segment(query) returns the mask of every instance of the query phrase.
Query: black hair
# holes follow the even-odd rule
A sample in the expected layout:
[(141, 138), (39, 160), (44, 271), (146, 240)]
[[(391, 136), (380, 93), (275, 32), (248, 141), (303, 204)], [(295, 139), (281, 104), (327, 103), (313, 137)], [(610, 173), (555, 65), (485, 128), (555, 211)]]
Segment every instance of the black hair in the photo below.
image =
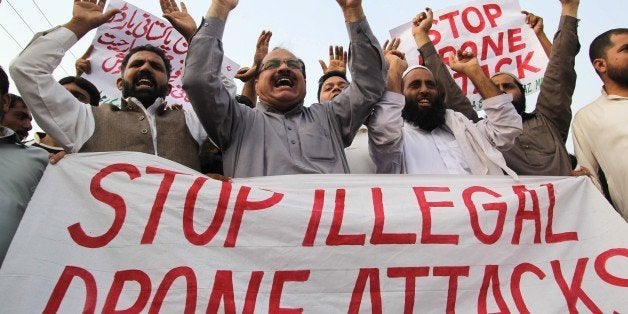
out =
[(628, 33), (628, 28), (616, 28), (607, 31), (597, 36), (592, 42), (589, 49), (589, 57), (592, 64), (594, 60), (605, 57), (606, 51), (612, 44), (611, 39), (610, 39), (612, 35), (619, 35)]
[(348, 82), (345, 72), (334, 70), (335, 71), (330, 71), (326, 73), (322, 76), (321, 77), (318, 82), (318, 87), (317, 98), (320, 103), (320, 95), (322, 88), (323, 85), (326, 80), (332, 77), (339, 77)]
[(100, 102), (101, 97), (100, 92), (95, 85), (88, 80), (84, 78), (76, 76), (67, 76), (58, 81), (60, 85), (64, 85), (74, 83), (80, 88), (84, 90), (89, 94), (90, 100), (89, 102), (91, 106), (98, 106)]
[(163, 61), (165, 66), (168, 79), (169, 79), (172, 70), (172, 66), (169, 59), (162, 49), (149, 44), (145, 44), (147, 45), (137, 46), (128, 51), (128, 52), (123, 59), (121, 65), (121, 71), (123, 74), (128, 62), (132, 55), (138, 52), (145, 51), (151, 52), (157, 54)]
[(9, 82), (8, 77), (6, 73), (2, 67), (0, 67), (0, 96), (2, 96), (8, 93), (9, 86)]

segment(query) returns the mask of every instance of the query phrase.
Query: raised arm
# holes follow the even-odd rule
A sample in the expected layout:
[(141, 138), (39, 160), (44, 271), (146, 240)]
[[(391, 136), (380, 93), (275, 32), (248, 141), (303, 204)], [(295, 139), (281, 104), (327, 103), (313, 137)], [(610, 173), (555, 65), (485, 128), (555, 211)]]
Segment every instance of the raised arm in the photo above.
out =
[(543, 18), (541, 17), (526, 11), (521, 11), (522, 14), (526, 15), (525, 21), (532, 29), (537, 37), (548, 58), (551, 56), (552, 45), (545, 33), (544, 30)]
[(554, 38), (553, 46), (548, 65), (542, 81), (540, 93), (538, 97), (535, 112), (545, 115), (554, 125), (560, 132), (563, 142), (567, 139), (572, 116), (571, 105), (577, 77), (575, 69), (575, 57), (580, 48), (577, 32), (577, 12), (579, 5), (579, 1), (575, 0), (561, 0), (562, 10), (559, 28)]
[(402, 75), (408, 66), (403, 53), (397, 50), (400, 40), (396, 38), (391, 41), (386, 41), (383, 47), (385, 58), (389, 66), (387, 74), (387, 90), (383, 97), (375, 106), (372, 114), (367, 121), (366, 125), (368, 129), (369, 145), (369, 151), (371, 158), (376, 165), (377, 173), (382, 173), (397, 174), (402, 173), (403, 149), (403, 140), (402, 133), (403, 123), (402, 113), (405, 103), (405, 99), (402, 93)]
[(188, 50), (183, 80), (183, 87), (201, 123), (212, 140), (222, 149), (226, 149), (231, 141), (231, 135), (249, 108), (239, 104), (236, 100), (234, 95), (230, 95), (221, 80), (221, 69), (224, 52), (221, 40), (228, 15), (237, 5), (238, 0), (213, 0), (207, 13), (206, 19), (192, 39)]
[(244, 84), (241, 95), (247, 97), (252, 103), (253, 107), (255, 107), (257, 100), (257, 95), (255, 89), (255, 75), (258, 71), (263, 59), (268, 53), (270, 40), (272, 36), (272, 32), (263, 30), (258, 38), (252, 66), (247, 68), (243, 68), (239, 70), (235, 77), (243, 82)]
[(475, 86), (480, 94), (485, 100), (484, 107), (487, 117), (476, 124), (485, 137), (491, 141), (495, 146), (501, 150), (509, 150), (514, 144), (515, 138), (521, 134), (522, 130), (522, 121), (520, 116), (512, 104), (512, 95), (508, 94), (502, 94), (498, 88), (485, 74), (480, 67), (476, 56), (471, 53), (464, 53), (460, 51), (456, 54), (450, 55), (449, 64), (453, 70), (468, 77)]
[(352, 79), (351, 85), (342, 92), (330, 102), (325, 104), (329, 107), (330, 113), (334, 116), (341, 133), (345, 147), (350, 145), (357, 131), (370, 114), (374, 104), (380, 99), (385, 90), (385, 85), (386, 66), (377, 40), (372, 33), (362, 9), (361, 0), (337, 0), (343, 12), (347, 25), (350, 41), (348, 66)]
[(92, 135), (95, 127), (91, 108), (77, 100), (74, 96), (56, 81), (52, 74), (61, 61), (66, 51), (88, 32), (101, 25), (118, 12), (117, 8), (102, 13), (106, 1), (85, 1), (75, 0), (73, 7), (73, 14), (71, 20), (61, 27), (48, 31), (36, 34), (34, 38), (29, 44), (11, 64), (10, 73), (21, 95), (41, 128), (56, 140), (68, 152), (78, 152), (82, 146)]
[(425, 65), (433, 74), (435, 78), (445, 91), (445, 104), (447, 108), (461, 113), (473, 121), (478, 121), (479, 117), (472, 104), (451, 75), (447, 67), (438, 54), (428, 35), (433, 23), (433, 13), (430, 8), (426, 8), (426, 11), (418, 14), (412, 21), (413, 24), (412, 33), (420, 53), (423, 58)]

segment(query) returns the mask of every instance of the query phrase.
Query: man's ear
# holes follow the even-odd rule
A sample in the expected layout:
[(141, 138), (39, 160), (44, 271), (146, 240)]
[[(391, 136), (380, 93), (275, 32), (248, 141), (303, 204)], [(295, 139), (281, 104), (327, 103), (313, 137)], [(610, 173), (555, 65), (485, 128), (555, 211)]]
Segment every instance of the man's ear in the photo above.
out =
[(602, 58), (598, 58), (593, 61), (593, 66), (598, 73), (606, 73), (607, 69), (607, 67), (606, 60)]
[(116, 86), (118, 90), (122, 91), (123, 88), (122, 87), (123, 80), (120, 76), (116, 81)]

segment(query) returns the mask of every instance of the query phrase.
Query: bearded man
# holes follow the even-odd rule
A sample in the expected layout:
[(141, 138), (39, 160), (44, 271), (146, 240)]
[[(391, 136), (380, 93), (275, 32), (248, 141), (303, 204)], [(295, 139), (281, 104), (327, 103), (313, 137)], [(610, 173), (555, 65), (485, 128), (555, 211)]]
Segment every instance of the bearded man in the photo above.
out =
[[(611, 201), (617, 211), (628, 221), (628, 161), (625, 157), (628, 150), (628, 125), (625, 120), (628, 115), (628, 28), (618, 28), (604, 32), (593, 40), (590, 46), (589, 55), (591, 63), (604, 84), (599, 98), (576, 113), (573, 124), (573, 134), (575, 151), (579, 164), (590, 170), (592, 180), (600, 190), (606, 183)], [(604, 183), (602, 172), (606, 179)]]
[(13, 80), (40, 127), (59, 142), (66, 152), (135, 151), (158, 155), (197, 170), (200, 169), (198, 153), (200, 145), (207, 137), (194, 112), (167, 108), (164, 99), (172, 89), (168, 82), (170, 77), (171, 67), (169, 60), (162, 50), (151, 45), (139, 46), (130, 50), (121, 62), (121, 76), (117, 81), (117, 86), (121, 91), (123, 99), (120, 108), (109, 104), (93, 107), (82, 103), (53, 78), (52, 72), (60, 62), (65, 52), (89, 31), (100, 26), (117, 13), (117, 8), (103, 13), (105, 1), (74, 1), (73, 18), (65, 25), (38, 34), (12, 64), (10, 70)]

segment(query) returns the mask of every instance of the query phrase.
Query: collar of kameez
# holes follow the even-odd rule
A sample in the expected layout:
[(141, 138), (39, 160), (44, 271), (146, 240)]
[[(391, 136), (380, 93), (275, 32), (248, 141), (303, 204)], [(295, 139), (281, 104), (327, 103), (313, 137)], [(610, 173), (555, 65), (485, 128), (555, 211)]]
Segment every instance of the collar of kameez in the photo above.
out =
[(295, 115), (301, 113), (303, 106), (303, 102), (300, 103), (294, 106), (293, 108), (286, 112), (282, 112), (276, 109), (268, 104), (265, 103), (260, 101), (258, 106), (256, 107), (265, 112), (275, 114), (287, 116)]

